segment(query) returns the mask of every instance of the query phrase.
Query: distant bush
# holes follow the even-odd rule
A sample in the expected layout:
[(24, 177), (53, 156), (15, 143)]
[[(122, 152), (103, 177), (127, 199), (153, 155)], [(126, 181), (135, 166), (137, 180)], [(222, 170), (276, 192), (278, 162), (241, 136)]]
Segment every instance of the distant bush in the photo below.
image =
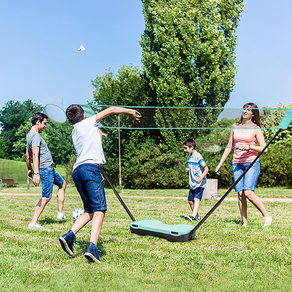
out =
[(167, 147), (161, 144), (157, 146), (150, 142), (147, 142), (142, 145), (138, 154), (125, 163), (122, 169), (123, 177), (123, 184), (125, 188), (148, 189), (163, 189), (186, 188), (188, 187), (188, 175), (185, 171), (186, 165), (186, 156), (183, 152), (167, 152)]
[(279, 144), (275, 144), (277, 145), (272, 145), (268, 147), (268, 152), (262, 155), (260, 160), (261, 164), (261, 173), (259, 178), (258, 185), (263, 187), (282, 186), (292, 186), (292, 153), (291, 144), (289, 147), (285, 147)]

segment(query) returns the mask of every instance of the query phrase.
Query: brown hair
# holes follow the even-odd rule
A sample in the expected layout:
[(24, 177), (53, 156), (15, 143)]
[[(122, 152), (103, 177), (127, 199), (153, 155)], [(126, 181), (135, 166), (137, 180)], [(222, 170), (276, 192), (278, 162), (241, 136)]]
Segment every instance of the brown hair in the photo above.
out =
[(196, 149), (196, 142), (192, 139), (186, 139), (183, 143), (183, 145), (190, 147), (194, 147), (192, 148)]
[(37, 112), (38, 113), (34, 113), (32, 117), (32, 125), (36, 125), (37, 121), (41, 121), (39, 122), (42, 123), (44, 119), (48, 119), (48, 116), (47, 115), (43, 113)]
[[(258, 108), (256, 104), (252, 103), (247, 103), (243, 105), (243, 108), (250, 108), (253, 114), (252, 121), (254, 123), (260, 127), (261, 127), (260, 117)], [(241, 117), (238, 123), (238, 124), (242, 124), (243, 120), (242, 114)]]
[(66, 115), (68, 119), (68, 121), (74, 125), (75, 124), (83, 120), (84, 118), (84, 112), (83, 108), (79, 105), (75, 104), (71, 104), (66, 110)]

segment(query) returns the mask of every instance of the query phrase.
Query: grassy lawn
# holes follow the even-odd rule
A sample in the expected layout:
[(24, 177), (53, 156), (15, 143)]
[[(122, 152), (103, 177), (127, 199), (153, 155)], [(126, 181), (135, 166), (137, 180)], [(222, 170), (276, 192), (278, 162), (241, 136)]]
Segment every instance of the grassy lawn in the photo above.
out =
[[(27, 169), (26, 164), (25, 162), (10, 160), (4, 159), (0, 159), (0, 179), (5, 178), (5, 179), (9, 178), (13, 178), (15, 182), (19, 184), (19, 186), (26, 187), (27, 183)], [(61, 175), (62, 175), (65, 179), (66, 175), (65, 167), (61, 166), (57, 166), (56, 169), (59, 173)]]
[[(81, 201), (73, 187), (68, 189), (65, 204), (65, 212), (67, 219), (63, 222), (56, 220), (57, 205), (55, 196), (45, 209), (39, 221), (45, 227), (41, 230), (26, 229), (33, 214), (34, 207), (41, 191), (39, 188), (30, 188), (39, 195), (10, 195), (0, 194), (0, 291), (174, 291), (290, 291), (292, 279), (292, 248), (291, 203), (265, 202), (266, 207), (273, 217), (273, 225), (263, 228), (263, 219), (254, 206), (248, 205), (249, 225), (245, 228), (241, 226), (240, 217), (237, 202), (225, 201), (219, 207), (198, 230), (194, 240), (183, 243), (171, 243), (164, 239), (150, 236), (140, 236), (130, 233), (129, 225), (130, 219), (110, 189), (106, 190), (108, 208), (98, 245), (106, 261), (101, 264), (89, 264), (83, 255), (87, 248), (90, 230), (90, 225), (83, 228), (77, 235), (77, 244), (75, 248), (75, 256), (71, 258), (60, 247), (58, 237), (68, 231), (72, 224), (71, 213), (75, 208), (82, 207)], [(180, 199), (172, 199), (172, 197), (185, 197), (187, 190), (170, 190), (146, 191), (124, 190), (122, 194), (127, 205), (137, 220), (144, 219), (157, 219), (167, 224), (191, 224), (181, 219), (180, 215), (190, 213), (187, 201)], [(257, 192), (267, 193), (268, 198), (282, 192), (281, 196), (291, 197), (291, 189), (264, 189)], [(214, 204), (214, 200), (203, 200), (200, 209), (200, 216), (206, 214)], [(4, 188), (10, 191), (20, 190), (16, 188)]]

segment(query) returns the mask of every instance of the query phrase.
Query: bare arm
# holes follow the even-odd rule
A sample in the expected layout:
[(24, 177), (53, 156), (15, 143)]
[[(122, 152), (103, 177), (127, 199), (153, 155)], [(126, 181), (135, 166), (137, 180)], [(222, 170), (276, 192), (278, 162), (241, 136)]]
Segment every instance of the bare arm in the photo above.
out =
[(209, 170), (207, 166), (205, 166), (204, 169), (204, 171), (202, 175), (201, 174), (201, 178), (200, 176), (196, 182), (199, 183), (201, 183), (204, 178), (207, 174)]
[(218, 174), (220, 174), (220, 169), (228, 156), (230, 153), (232, 149), (233, 146), (234, 148), (234, 130), (232, 129), (231, 128), (229, 140), (227, 146), (227, 147), (223, 153), (223, 154), (219, 163), (216, 168), (215, 172)]
[(27, 146), (26, 149), (26, 163), (28, 171), (27, 173), (27, 177), (32, 180), (32, 174), (31, 159), (31, 154)]
[(34, 172), (39, 172), (39, 147), (32, 147), (33, 167), (33, 171), (32, 171), (34, 175), (33, 176), (33, 181), (34, 185), (38, 186), (40, 182), (40, 174), (34, 174)]
[(131, 109), (120, 107), (110, 107), (102, 111), (95, 115), (96, 119), (97, 123), (98, 122), (107, 116), (113, 114), (125, 114), (132, 115), (134, 121), (136, 120), (140, 120), (141, 116), (141, 115), (138, 111)]

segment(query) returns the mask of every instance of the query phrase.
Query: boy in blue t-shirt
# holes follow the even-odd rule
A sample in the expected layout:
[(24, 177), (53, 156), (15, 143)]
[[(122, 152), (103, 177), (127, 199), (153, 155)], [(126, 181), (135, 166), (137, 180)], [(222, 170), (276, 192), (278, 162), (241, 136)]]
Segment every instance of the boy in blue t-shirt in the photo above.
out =
[(192, 221), (201, 219), (198, 213), (200, 202), (202, 198), (203, 192), (206, 186), (207, 178), (208, 168), (202, 156), (195, 150), (196, 146), (195, 140), (188, 139), (183, 142), (184, 150), (188, 155), (187, 160), (187, 165), (186, 172), (189, 173), (189, 193), (188, 200), (190, 207), (192, 211), (192, 216), (185, 216), (185, 219)]

